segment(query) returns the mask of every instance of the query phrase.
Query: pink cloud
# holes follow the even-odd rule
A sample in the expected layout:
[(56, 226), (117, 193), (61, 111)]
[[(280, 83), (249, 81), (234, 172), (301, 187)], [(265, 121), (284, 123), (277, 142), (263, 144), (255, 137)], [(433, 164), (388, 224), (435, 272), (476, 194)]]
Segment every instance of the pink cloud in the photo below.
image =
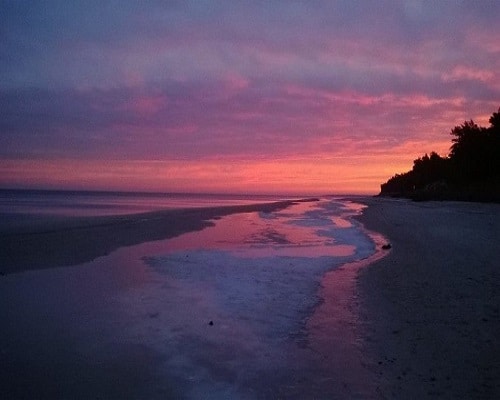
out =
[(460, 65), (455, 67), (451, 71), (443, 73), (443, 80), (448, 81), (470, 80), (475, 80), (480, 81), (486, 83), (493, 83), (497, 82), (498, 74), (493, 71), (489, 69), (469, 67)]

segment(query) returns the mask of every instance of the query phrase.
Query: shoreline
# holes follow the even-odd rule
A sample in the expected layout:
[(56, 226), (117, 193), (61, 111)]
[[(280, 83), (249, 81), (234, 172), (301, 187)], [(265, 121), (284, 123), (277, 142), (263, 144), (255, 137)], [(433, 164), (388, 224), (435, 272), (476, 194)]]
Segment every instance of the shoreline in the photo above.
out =
[(202, 208), (171, 209), (138, 214), (94, 217), (22, 216), (0, 226), (0, 240), (3, 244), (0, 248), (0, 271), (2, 275), (29, 270), (78, 265), (106, 255), (119, 248), (147, 242), (172, 238), (188, 232), (200, 230), (213, 225), (212, 220), (236, 213), (261, 212), (271, 212), (286, 208), (299, 201), (309, 201), (305, 200), (290, 200), (268, 203), (232, 206), (221, 206)]
[[(360, 368), (349, 337), (332, 338), (331, 332), (341, 335), (352, 330), (349, 322), (329, 319), (331, 310), (329, 292), (324, 292), (325, 302), (299, 313), (304, 302), (317, 297), (327, 268), (302, 260), (295, 273), (288, 260), (281, 260), (281, 270), (275, 261), (269, 260), (261, 265), (260, 274), (248, 272), (257, 266), (250, 261), (224, 285), (226, 273), (223, 268), (218, 276), (206, 271), (219, 263), (208, 263), (205, 273), (192, 279), (187, 267), (196, 264), (196, 251), (178, 259), (180, 277), (168, 276), (177, 261), (175, 257), (161, 268), (148, 266), (132, 249), (122, 248), (109, 256), (77, 268), (58, 268), (8, 276), (2, 279), (3, 316), (10, 328), (1, 335), (5, 357), (4, 384), (14, 393), (34, 393), (39, 385), (45, 385), (44, 393), (65, 393), (76, 390), (95, 398), (95, 393), (113, 393), (109, 397), (139, 398), (151, 391), (151, 398), (178, 397), (196, 398), (207, 388), (235, 394), (235, 398), (255, 398), (244, 393), (262, 393), (257, 398), (276, 398), (278, 394), (288, 394), (293, 398), (306, 398), (315, 391), (319, 398), (336, 394), (371, 393), (364, 388), (359, 392)], [(187, 218), (180, 218), (183, 223), (203, 212), (204, 221), (235, 211), (268, 211), (296, 203), (287, 203), (230, 208), (225, 207), (209, 210), (191, 210)], [(63, 233), (84, 231), (102, 235), (105, 224), (97, 226), (70, 227)], [(352, 293), (354, 268), (347, 264), (343, 269), (347, 275), (348, 294)], [(110, 231), (125, 231), (127, 216), (116, 223), (109, 219)], [(178, 213), (162, 213), (155, 220), (164, 227), (167, 214), (176, 220)], [(144, 230), (148, 222), (134, 216), (135, 228)], [(131, 381), (115, 388), (114, 381), (124, 378)], [(51, 237), (57, 230), (39, 232), (41, 237)], [(207, 263), (206, 254), (199, 254), (200, 263)], [(258, 304), (256, 314), (246, 303)], [(75, 339), (73, 346), (67, 346), (67, 337)], [(191, 376), (196, 376), (197, 387), (192, 387)], [(348, 305), (351, 299), (348, 295), (341, 307)], [(60, 385), (54, 375), (60, 375), (64, 382)], [(87, 362), (83, 363), (78, 354), (85, 354)], [(137, 392), (137, 396), (113, 395)], [(182, 372), (184, 367), (191, 371), (189, 377)], [(348, 369), (343, 361), (354, 362)], [(266, 272), (272, 268), (277, 270), (274, 275)], [(45, 369), (52, 375), (46, 381)], [(303, 336), (306, 331), (317, 337)], [(340, 360), (335, 349), (342, 351)], [(306, 320), (313, 313), (317, 318)], [(315, 312), (322, 306), (323, 314)], [(184, 209), (179, 215), (187, 217)], [(210, 283), (205, 276), (214, 277)], [(219, 382), (214, 385), (211, 376)], [(44, 398), (62, 398), (55, 395)]]
[(366, 352), (373, 354), (376, 358), (366, 367), (378, 377), (377, 392), (380, 398), (444, 398), (463, 399), (476, 398), (491, 399), (500, 397), (500, 346), (496, 337), (500, 327), (500, 271), (497, 266), (500, 255), (500, 249), (497, 245), (500, 234), (500, 204), (448, 202), (417, 203), (406, 200), (368, 198), (361, 201), (368, 206), (358, 218), (367, 229), (382, 233), (390, 241), (392, 248), (385, 257), (360, 270), (356, 285), (361, 321), (361, 334)]
[[(308, 335), (303, 347), (296, 347), (292, 364), (311, 358), (309, 367), (319, 381), (324, 371), (330, 371), (313, 391), (321, 398), (320, 387), (342, 398), (498, 398), (500, 393), (500, 384), (496, 379), (500, 374), (500, 347), (495, 337), (500, 328), (500, 273), (496, 266), (500, 251), (495, 245), (500, 234), (500, 205), (490, 204), (446, 202), (415, 203), (411, 201), (365, 197), (351, 200), (369, 206), (353, 218), (375, 243), (377, 249), (370, 257), (343, 265), (322, 275), (318, 296), (323, 300), (313, 309), (304, 326)], [(120, 247), (169, 238), (213, 225), (213, 220), (230, 214), (256, 211), (269, 212), (285, 208), (297, 202), (290, 201), (252, 205), (170, 210), (125, 216), (52, 220), (53, 225), (48, 230), (46, 224), (20, 226), (10, 236), (17, 248), (0, 249), (0, 258), (16, 252), (24, 263), (37, 256), (22, 249), (36, 249), (46, 265), (40, 268), (54, 267), (54, 262), (74, 260), (73, 265), (81, 263), (78, 258), (109, 254)], [(163, 314), (155, 310), (146, 312), (147, 324), (153, 324)], [(67, 268), (48, 274), (46, 285), (51, 286), (50, 279), (65, 275)], [(382, 245), (388, 242), (393, 246), (389, 251), (383, 250)], [(51, 245), (58, 249), (58, 254), (50, 253)], [(0, 240), (4, 237), (4, 230), (0, 229)], [(29, 268), (21, 268), (10, 272), (15, 273)]]
[[(387, 238), (377, 232), (368, 229), (360, 222), (359, 215), (352, 218), (361, 224), (362, 231), (375, 243), (375, 252), (368, 257), (355, 261), (345, 263), (323, 275), (318, 293), (321, 302), (312, 313), (307, 321), (307, 328), (309, 336), (309, 345), (311, 350), (321, 355), (320, 363), (336, 373), (332, 378), (335, 382), (331, 396), (335, 398), (346, 399), (378, 399), (378, 380), (372, 369), (367, 367), (371, 359), (371, 353), (365, 354), (362, 345), (365, 339), (360, 328), (360, 296), (358, 288), (358, 278), (361, 272), (385, 257), (388, 253), (381, 247), (387, 243)], [(315, 398), (322, 398), (326, 393), (318, 393)]]

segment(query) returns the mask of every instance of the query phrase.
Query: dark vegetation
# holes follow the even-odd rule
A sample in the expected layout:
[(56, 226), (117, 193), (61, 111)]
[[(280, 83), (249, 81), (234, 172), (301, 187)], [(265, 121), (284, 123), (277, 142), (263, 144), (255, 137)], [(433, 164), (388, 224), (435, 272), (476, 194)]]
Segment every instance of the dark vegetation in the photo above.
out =
[(442, 157), (434, 152), (415, 160), (412, 170), (401, 174), (397, 174), (381, 185), (381, 196), (405, 197), (416, 200), (452, 200), (500, 202), (500, 107), (498, 112), (493, 113), (489, 120), (490, 127), (479, 127), (473, 120), (467, 121), (451, 130), (452, 143), (448, 157)]

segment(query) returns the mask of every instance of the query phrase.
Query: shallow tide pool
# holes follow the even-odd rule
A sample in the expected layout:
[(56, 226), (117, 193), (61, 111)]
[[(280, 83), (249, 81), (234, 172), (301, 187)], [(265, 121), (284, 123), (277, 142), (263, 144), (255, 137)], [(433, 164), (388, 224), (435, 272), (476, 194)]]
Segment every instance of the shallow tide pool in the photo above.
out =
[(314, 346), (310, 346), (307, 321), (321, 302), (320, 285), (325, 274), (344, 264), (367, 258), (375, 252), (375, 243), (352, 217), (362, 210), (362, 205), (348, 201), (326, 199), (316, 202), (302, 202), (278, 212), (233, 214), (214, 221), (214, 226), (174, 238), (120, 249), (107, 256), (79, 266), (27, 272), (6, 276), (0, 282), (1, 301), (11, 306), (0, 309), (8, 326), (2, 330), (2, 350), (8, 367), (24, 365), (28, 374), (39, 380), (44, 369), (61, 369), (58, 379), (49, 379), (46, 398), (78, 392), (91, 396), (102, 393), (108, 397), (214, 399), (304, 398), (307, 393), (326, 393), (334, 387), (335, 373), (322, 364)]

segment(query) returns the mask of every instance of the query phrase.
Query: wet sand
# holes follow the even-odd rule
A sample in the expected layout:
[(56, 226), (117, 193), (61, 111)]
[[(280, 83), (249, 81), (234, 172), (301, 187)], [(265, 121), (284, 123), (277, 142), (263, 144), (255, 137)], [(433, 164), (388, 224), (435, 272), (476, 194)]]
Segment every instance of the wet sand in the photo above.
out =
[(266, 212), (275, 211), (292, 205), (292, 200), (265, 204), (168, 210), (140, 214), (103, 217), (80, 217), (40, 216), (21, 215), (13, 217), (2, 216), (0, 226), (0, 273), (5, 274), (28, 270), (67, 266), (80, 264), (108, 254), (121, 247), (157, 240), (171, 238), (187, 232), (199, 230), (214, 224), (210, 221), (232, 213), (259, 211)]
[[(123, 316), (134, 312), (134, 306), (140, 310), (144, 298), (126, 308), (120, 306), (120, 298), (135, 293), (143, 285), (154, 283), (156, 278), (149, 268), (129, 250), (148, 242), (172, 238), (187, 232), (196, 231), (212, 225), (214, 219), (240, 212), (271, 212), (290, 206), (291, 200), (277, 203), (225, 207), (169, 210), (143, 214), (110, 217), (74, 218), (47, 216), (34, 217), (30, 216), (3, 219), (0, 225), (0, 319), (0, 390), (4, 399), (87, 399), (94, 398), (113, 399), (182, 398), (177, 381), (171, 381), (161, 375), (161, 390), (158, 390), (158, 372), (163, 368), (166, 356), (139, 341), (130, 339), (127, 335), (131, 323), (155, 324), (163, 310), (136, 316), (132, 320)], [(111, 262), (101, 255), (114, 254)]]
[[(8, 273), (0, 277), (0, 355), (0, 388), (5, 398), (38, 398), (42, 399), (73, 398), (194, 398), (270, 398), (330, 398), (343, 391), (344, 383), (338, 379), (344, 366), (334, 355), (324, 364), (317, 363), (323, 358), (321, 342), (317, 352), (310, 353), (314, 344), (304, 345), (307, 334), (301, 331), (304, 321), (318, 299), (316, 294), (322, 274), (330, 267), (318, 259), (316, 267), (306, 260), (302, 260), (303, 268), (294, 275), (288, 260), (281, 260), (282, 268), (272, 259), (251, 275), (243, 271), (258, 267), (249, 260), (238, 274), (225, 277), (227, 271), (207, 274), (218, 284), (213, 287), (199, 274), (191, 274), (184, 283), (164, 272), (165, 266), (153, 267), (140, 257), (151, 252), (142, 250), (157, 246), (150, 240), (173, 237), (184, 231), (200, 229), (211, 224), (212, 218), (244, 211), (269, 211), (285, 208), (290, 202), (269, 205), (165, 212), (126, 217), (13, 221), (9, 233), (4, 229), (4, 237), (13, 239), (13, 247), (3, 252), (15, 258), (15, 264), (1, 264)], [(62, 243), (75, 252), (76, 258), (59, 258)], [(78, 263), (78, 258), (91, 259), (98, 251), (112, 253), (88, 263)], [(195, 261), (195, 252), (190, 252), (188, 262), (182, 257), (181, 270)], [(73, 260), (79, 265), (54, 268), (61, 260)], [(199, 253), (202, 266), (216, 254)], [(35, 256), (40, 257), (31, 264), (19, 263)], [(225, 287), (219, 294), (213, 290), (219, 284)], [(251, 311), (255, 307), (264, 309), (257, 315)], [(142, 243), (128, 247), (127, 243)], [(112, 252), (114, 245), (121, 248)], [(328, 323), (321, 326), (328, 330)]]
[(411, 201), (376, 198), (365, 201), (369, 206), (360, 218), (367, 228), (383, 233), (391, 242), (392, 248), (386, 257), (361, 270), (358, 280), (358, 289), (362, 322), (361, 331), (366, 353), (373, 353), (375, 358), (365, 366), (377, 375), (377, 397), (385, 399), (420, 399), (429, 398), (452, 399), (500, 399), (500, 343), (497, 336), (500, 331), (500, 204), (437, 202), (416, 203)]

